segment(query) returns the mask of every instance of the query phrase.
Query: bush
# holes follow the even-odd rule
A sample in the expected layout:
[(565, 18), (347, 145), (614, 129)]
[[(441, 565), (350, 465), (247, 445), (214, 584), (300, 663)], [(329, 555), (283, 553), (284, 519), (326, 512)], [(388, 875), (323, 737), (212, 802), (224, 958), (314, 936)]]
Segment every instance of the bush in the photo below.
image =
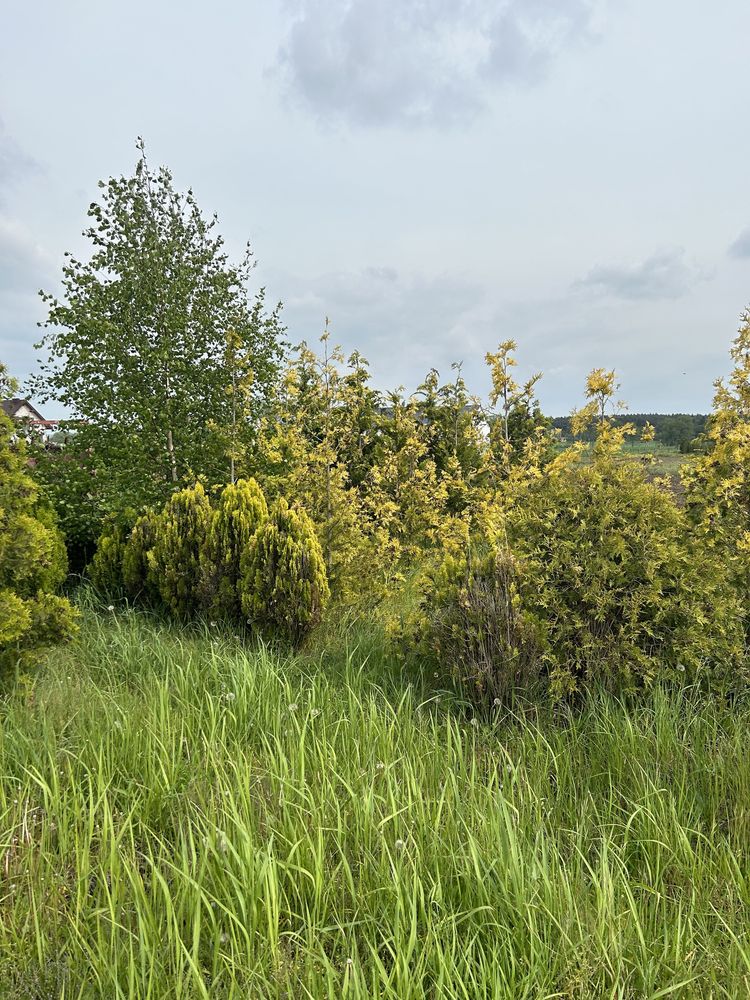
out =
[(241, 605), (243, 612), (252, 624), (256, 624), (269, 635), (299, 644), (318, 622), (329, 597), (329, 591), (322, 552), (313, 524), (304, 512), (291, 510), (284, 499), (279, 499), (272, 505), (268, 518), (256, 534), (242, 561)]
[[(23, 442), (16, 441), (12, 422), (0, 411), (0, 665), (4, 670), (31, 665), (37, 653), (48, 646), (71, 637), (76, 627), (76, 614), (67, 601), (50, 593), (65, 580), (67, 565), (64, 545), (52, 513), (41, 504), (36, 487), (26, 472), (26, 460)], [(0, 365), (0, 392), (5, 388), (5, 371)]]
[(174, 494), (167, 503), (160, 518), (154, 546), (147, 557), (162, 600), (173, 615), (187, 620), (200, 610), (200, 590), (201, 554), (204, 549), (211, 516), (210, 503), (201, 484), (197, 483)]
[(122, 579), (125, 591), (132, 600), (142, 599), (151, 600), (158, 597), (159, 592), (155, 572), (149, 556), (155, 545), (160, 523), (160, 517), (156, 512), (149, 510), (137, 519), (126, 541), (122, 557)]
[(88, 575), (94, 588), (102, 595), (119, 596), (123, 591), (123, 560), (135, 513), (127, 510), (123, 515), (114, 515), (109, 517), (102, 532), (97, 541), (96, 549), (88, 569)]
[(212, 511), (204, 550), (201, 555), (202, 567), (202, 603), (210, 615), (227, 619), (239, 618), (241, 614), (240, 589), (241, 559), (268, 513), (266, 501), (262, 491), (254, 478), (227, 485), (220, 495), (216, 508)]
[(490, 548), (466, 558), (448, 556), (434, 574), (427, 599), (423, 602), (419, 626), (421, 647), (443, 670), (447, 666), (453, 680), (482, 700), (511, 701), (517, 692), (527, 696), (539, 685), (543, 649), (538, 627), (522, 608), (518, 586), (519, 576), (516, 560), (508, 552)]
[[(682, 468), (682, 476), (687, 510), (697, 536), (725, 562), (738, 593), (746, 598), (750, 591), (750, 308), (744, 312), (741, 325), (730, 352), (734, 367), (727, 381), (717, 380), (713, 412), (705, 437), (704, 454)], [(750, 618), (746, 611), (746, 626), (750, 636)]]
[(421, 646), (437, 655), (453, 655), (480, 695), (506, 689), (518, 679), (530, 684), (535, 674), (546, 679), (555, 698), (570, 695), (593, 680), (622, 692), (649, 685), (658, 679), (700, 679), (721, 686), (734, 683), (745, 662), (740, 606), (720, 562), (708, 551), (695, 549), (686, 517), (668, 494), (646, 480), (639, 466), (605, 457), (591, 465), (546, 472), (529, 482), (502, 515), (486, 556), (465, 561), (460, 572), (436, 574), (424, 602), (418, 631)]

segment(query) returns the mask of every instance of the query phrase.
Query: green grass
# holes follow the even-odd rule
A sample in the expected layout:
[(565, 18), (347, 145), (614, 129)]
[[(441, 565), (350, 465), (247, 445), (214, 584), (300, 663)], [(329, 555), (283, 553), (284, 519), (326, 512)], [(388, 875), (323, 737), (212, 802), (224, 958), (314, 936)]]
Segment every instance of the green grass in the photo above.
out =
[(439, 694), (386, 659), (376, 636), (355, 629), (317, 656), (285, 660), (226, 636), (179, 631), (133, 613), (89, 615), (78, 643), (52, 655), (35, 684), (20, 689), (4, 702), (0, 746), (0, 996), (18, 998), (411, 998), (738, 997), (750, 994), (750, 710), (659, 694), (631, 707), (603, 697), (590, 700), (579, 712), (477, 720), (447, 692)]
[[(658, 442), (645, 442), (638, 440), (627, 439), (622, 448), (621, 455), (622, 460), (630, 460), (643, 461), (649, 477), (668, 476), (676, 480), (682, 467), (690, 456), (681, 453), (677, 447), (668, 445)], [(559, 443), (555, 448), (555, 452), (559, 453), (569, 446), (571, 442)]]

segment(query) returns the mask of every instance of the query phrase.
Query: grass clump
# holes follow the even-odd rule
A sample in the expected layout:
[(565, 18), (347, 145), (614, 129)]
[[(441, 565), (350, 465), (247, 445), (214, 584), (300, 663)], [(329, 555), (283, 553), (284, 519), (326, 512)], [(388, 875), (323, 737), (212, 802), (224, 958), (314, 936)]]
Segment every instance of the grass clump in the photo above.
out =
[(0, 997), (355, 998), (734, 997), (748, 993), (750, 970), (748, 889), (750, 764), (746, 750), (750, 707), (656, 692), (634, 706), (603, 695), (588, 698), (579, 712), (538, 708), (527, 717), (472, 717), (450, 693), (430, 693), (419, 676), (406, 685), (376, 638), (355, 630), (327, 652), (280, 659), (261, 645), (251, 649), (220, 629), (189, 630), (131, 613), (87, 616), (76, 643), (53, 656), (34, 686), (7, 696), (0, 731)]

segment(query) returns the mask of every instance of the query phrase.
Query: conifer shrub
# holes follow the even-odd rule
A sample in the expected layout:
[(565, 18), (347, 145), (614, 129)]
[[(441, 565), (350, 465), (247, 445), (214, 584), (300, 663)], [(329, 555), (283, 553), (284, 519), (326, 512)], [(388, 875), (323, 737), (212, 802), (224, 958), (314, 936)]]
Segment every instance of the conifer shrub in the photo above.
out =
[(715, 385), (714, 410), (705, 436), (704, 453), (685, 465), (682, 470), (686, 508), (696, 534), (705, 546), (710, 547), (726, 564), (738, 593), (744, 596), (746, 629), (750, 635), (750, 615), (747, 608), (747, 600), (750, 593), (750, 308), (743, 313), (741, 325), (730, 352), (734, 367), (727, 381), (718, 380)]
[(126, 546), (135, 516), (133, 511), (129, 510), (122, 514), (112, 515), (106, 519), (104, 527), (97, 541), (96, 549), (88, 568), (88, 576), (93, 586), (101, 595), (120, 596), (124, 592), (123, 577), (123, 562)]
[(258, 627), (267, 635), (300, 644), (318, 622), (329, 597), (329, 590), (322, 551), (313, 523), (303, 511), (291, 509), (282, 497), (272, 505), (267, 519), (256, 533), (242, 560), (241, 607), (250, 624)]
[(204, 550), (211, 517), (211, 506), (202, 484), (198, 481), (195, 485), (174, 493), (165, 506), (159, 519), (154, 545), (147, 557), (161, 598), (170, 613), (179, 618), (188, 619), (199, 613), (201, 592), (201, 554)]
[(435, 656), (452, 659), (480, 696), (543, 679), (555, 698), (570, 696), (593, 682), (618, 691), (631, 691), (660, 680), (700, 681), (722, 689), (743, 679), (746, 667), (741, 605), (722, 564), (709, 549), (696, 547), (686, 515), (662, 488), (646, 480), (640, 467), (605, 456), (588, 465), (556, 469), (528, 481), (522, 492), (500, 512), (492, 537), (484, 543), (489, 553), (465, 558), (458, 568), (433, 574), (417, 628), (421, 648)]
[[(66, 578), (67, 562), (64, 544), (53, 515), (40, 501), (38, 490), (26, 471), (26, 456), (23, 442), (16, 439), (12, 422), (0, 411), (0, 668), (4, 671), (31, 666), (40, 652), (50, 645), (70, 638), (76, 630), (77, 614), (67, 600), (53, 593)], [(0, 364), (0, 390), (10, 386)]]
[(240, 598), (241, 563), (242, 555), (249, 547), (257, 531), (268, 515), (266, 500), (260, 487), (254, 479), (241, 479), (223, 489), (211, 514), (204, 548), (201, 554), (202, 572), (201, 576), (202, 602), (207, 612), (212, 616), (226, 619), (239, 618), (242, 612)]
[(151, 601), (158, 598), (159, 591), (154, 568), (149, 556), (155, 545), (160, 523), (160, 515), (152, 510), (148, 510), (136, 520), (126, 541), (122, 557), (122, 581), (126, 592), (131, 599)]

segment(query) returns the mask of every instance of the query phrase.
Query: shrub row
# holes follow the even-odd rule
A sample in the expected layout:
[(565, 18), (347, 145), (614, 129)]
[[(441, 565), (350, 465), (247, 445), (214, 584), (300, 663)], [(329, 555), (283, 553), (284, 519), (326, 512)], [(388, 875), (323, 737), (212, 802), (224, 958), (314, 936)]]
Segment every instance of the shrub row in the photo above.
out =
[(697, 534), (688, 516), (666, 489), (647, 480), (641, 467), (606, 455), (587, 464), (542, 469), (500, 503), (484, 529), (475, 533), (466, 549), (445, 555), (428, 574), (418, 614), (406, 627), (406, 639), (481, 699), (506, 701), (515, 691), (527, 696), (545, 686), (555, 697), (569, 697), (593, 682), (621, 692), (646, 687), (657, 681), (697, 682), (726, 692), (745, 680), (747, 662), (744, 627), (747, 595), (735, 587), (727, 560)]
[(290, 508), (282, 497), (269, 507), (259, 486), (252, 478), (225, 486), (213, 504), (200, 482), (173, 494), (161, 512), (147, 511), (139, 517), (129, 515), (108, 524), (100, 539), (88, 573), (92, 582), (102, 594), (124, 594), (134, 601), (160, 605), (176, 618), (186, 621), (199, 616), (233, 622), (246, 622), (266, 636), (299, 644), (317, 623), (330, 595), (322, 553), (312, 522), (303, 511)]

